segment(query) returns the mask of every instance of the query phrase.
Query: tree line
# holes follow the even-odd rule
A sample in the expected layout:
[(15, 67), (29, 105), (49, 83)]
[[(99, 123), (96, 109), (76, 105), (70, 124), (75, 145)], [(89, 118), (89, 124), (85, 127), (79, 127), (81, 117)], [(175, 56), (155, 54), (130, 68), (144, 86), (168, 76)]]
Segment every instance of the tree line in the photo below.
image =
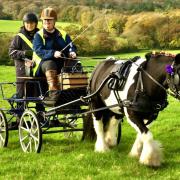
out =
[(0, 15), (1, 19), (21, 19), (24, 13), (32, 10), (38, 14), (39, 14), (44, 7), (50, 6), (55, 7), (59, 10), (58, 12), (58, 16), (61, 20), (68, 21), (70, 20), (75, 21), (79, 21), (79, 14), (80, 14), (88, 9), (94, 10), (98, 10), (105, 9), (110, 10), (114, 12), (125, 13), (137, 13), (145, 11), (165, 11), (175, 9), (179, 9), (180, 7), (180, 1), (178, 0), (155, 0), (151, 1), (147, 0), (130, 0), (132, 1), (124, 0), (78, 0), (80, 1), (74, 0), (42, 0), (44, 1), (37, 0), (31, 1), (33, 0), (25, 0), (27, 1), (21, 0), (16, 1), (10, 0), (2, 0), (4, 1), (0, 1)]
[[(95, 0), (88, 0), (89, 1), (81, 0), (79, 2), (80, 4), (75, 4), (78, 2), (73, 0), (68, 1), (60, 0), (58, 5), (56, 8), (58, 11), (58, 19), (61, 20), (71, 22), (77, 22), (81, 27), (74, 25), (69, 26), (64, 29), (71, 35), (72, 39), (76, 38), (76, 36), (80, 34), (82, 35), (74, 42), (78, 49), (78, 54), (87, 56), (87, 55), (110, 54), (136, 51), (139, 49), (180, 49), (180, 9), (176, 9), (164, 11), (149, 11), (136, 13), (132, 13), (124, 11), (122, 12), (109, 8), (92, 8), (93, 4)], [(35, 1), (27, 7), (26, 4), (28, 1), (21, 1), (13, 5), (15, 15), (12, 17), (21, 19), (25, 12), (27, 12), (27, 8), (33, 9), (37, 14), (40, 13), (41, 6), (43, 1)], [(13, 34), (1, 33), (0, 36), (0, 40), (3, 45), (0, 54), (0, 64), (9, 63), (7, 64), (12, 64), (8, 56), (8, 50), (9, 44), (12, 38)], [(106, 2), (113, 2), (111, 5), (118, 3), (120, 4), (127, 2), (124, 0), (111, 0), (113, 1), (106, 0)], [(58, 1), (54, 0), (50, 1), (46, 0), (47, 4), (51, 2), (51, 5)], [(12, 1), (3, 1), (3, 8), (5, 4)], [(85, 33), (81, 34), (85, 30), (89, 26), (90, 26)], [(96, 2), (103, 2), (103, 0), (96, 0)], [(12, 7), (8, 4), (11, 11), (7, 11), (12, 12)], [(8, 16), (6, 11), (2, 12)], [(130, 2), (139, 2), (134, 0), (133, 0)], [(152, 1), (161, 3), (162, 1)], [(67, 5), (63, 8), (61, 7), (65, 4)], [(2, 15), (0, 7), (0, 17)], [(171, 2), (167, 0), (162, 2)], [(24, 2), (24, 8), (21, 7)], [(20, 12), (16, 9), (22, 10)]]

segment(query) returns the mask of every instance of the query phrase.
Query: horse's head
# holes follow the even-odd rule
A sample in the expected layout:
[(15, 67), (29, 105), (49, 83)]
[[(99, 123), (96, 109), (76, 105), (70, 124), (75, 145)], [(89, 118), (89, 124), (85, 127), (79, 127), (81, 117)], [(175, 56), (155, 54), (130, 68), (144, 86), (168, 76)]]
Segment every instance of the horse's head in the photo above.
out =
[(149, 64), (149, 68), (147, 71), (151, 73), (154, 77), (160, 77), (158, 78), (157, 79), (160, 84), (163, 84), (166, 89), (169, 88), (173, 93), (172, 95), (179, 99), (180, 99), (180, 54), (178, 54), (176, 55), (165, 52), (151, 52), (147, 54), (146, 55), (147, 62), (151, 62)]
[(169, 87), (174, 94), (175, 92), (175, 96), (179, 99), (180, 99), (180, 93), (179, 95), (180, 89), (180, 54), (177, 54), (174, 58), (174, 60), (172, 64), (171, 65), (167, 65), (166, 67), (166, 71), (168, 74), (168, 83)]

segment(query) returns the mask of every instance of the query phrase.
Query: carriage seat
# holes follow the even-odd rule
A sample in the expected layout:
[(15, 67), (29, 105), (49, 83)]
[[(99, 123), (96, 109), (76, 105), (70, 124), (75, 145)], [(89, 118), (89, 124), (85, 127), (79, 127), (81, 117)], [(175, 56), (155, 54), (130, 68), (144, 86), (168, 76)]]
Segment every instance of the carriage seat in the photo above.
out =
[[(85, 92), (88, 84), (88, 72), (63, 72), (58, 75), (59, 87), (60, 91), (65, 91), (66, 93), (68, 89), (70, 92), (72, 88), (74, 90), (77, 89), (81, 89), (83, 88)], [(25, 83), (24, 86), (24, 93), (26, 98), (29, 93), (28, 94), (27, 92), (29, 88), (28, 86), (31, 85), (30, 90), (31, 88), (31, 92), (33, 91), (35, 92), (36, 96), (46, 96), (48, 93), (48, 88), (46, 80), (46, 77), (39, 77), (26, 76), (22, 77), (16, 77), (19, 79), (23, 79)], [(42, 89), (45, 87), (46, 90)]]
[(47, 85), (46, 78), (44, 77), (37, 77), (27, 76), (23, 76), (21, 77), (17, 77), (18, 80), (22, 79), (24, 83), (24, 96), (25, 98), (30, 97), (36, 97), (43, 96), (43, 95), (47, 90)]
[(58, 77), (61, 91), (62, 90), (71, 89), (78, 88), (82, 88), (82, 87), (86, 88), (88, 84), (88, 72), (63, 72), (58, 75)]

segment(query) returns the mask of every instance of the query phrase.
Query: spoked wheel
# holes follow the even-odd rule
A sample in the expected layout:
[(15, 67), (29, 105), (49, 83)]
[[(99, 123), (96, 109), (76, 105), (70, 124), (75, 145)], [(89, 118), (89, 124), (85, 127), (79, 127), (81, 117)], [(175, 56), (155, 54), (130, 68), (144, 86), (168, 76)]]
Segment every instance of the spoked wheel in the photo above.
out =
[(64, 126), (63, 129), (65, 131), (64, 133), (64, 137), (67, 138), (74, 138), (80, 140), (82, 140), (83, 132), (83, 120), (84, 119), (80, 118), (75, 119), (77, 118), (73, 119), (67, 119), (66, 118), (65, 123), (69, 125), (69, 128), (68, 126)]
[(23, 113), (23, 114), (20, 121), (19, 126), (19, 137), (21, 146), (24, 152), (34, 152), (39, 153), (41, 149), (42, 143), (42, 132), (38, 121), (36, 115), (33, 111), (27, 110)]
[(3, 111), (1, 109), (0, 112), (0, 148), (5, 147), (7, 147), (8, 141), (8, 125), (6, 117)]

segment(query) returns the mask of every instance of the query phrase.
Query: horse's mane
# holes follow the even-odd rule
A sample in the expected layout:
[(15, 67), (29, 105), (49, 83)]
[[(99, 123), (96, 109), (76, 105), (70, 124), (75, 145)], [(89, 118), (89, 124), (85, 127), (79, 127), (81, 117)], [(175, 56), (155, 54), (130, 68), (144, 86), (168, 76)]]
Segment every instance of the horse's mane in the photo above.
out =
[(158, 51), (160, 52), (154, 51), (147, 53), (145, 56), (147, 60), (150, 60), (152, 58), (158, 58), (163, 56), (175, 58), (174, 57), (177, 55), (163, 51)]

